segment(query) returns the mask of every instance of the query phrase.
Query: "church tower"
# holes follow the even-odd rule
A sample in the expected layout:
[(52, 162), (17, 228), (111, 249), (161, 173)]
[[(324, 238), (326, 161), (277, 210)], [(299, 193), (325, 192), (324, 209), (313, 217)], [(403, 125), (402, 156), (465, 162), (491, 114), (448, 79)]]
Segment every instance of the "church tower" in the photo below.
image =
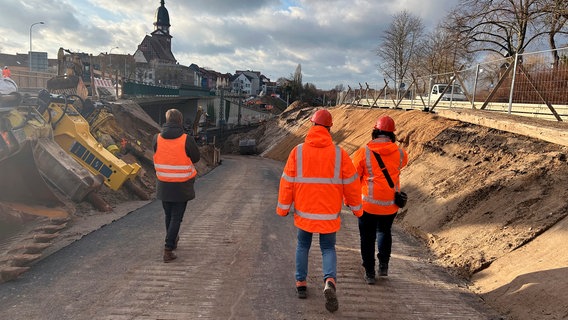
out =
[(169, 30), (170, 24), (169, 14), (167, 9), (165, 7), (165, 1), (161, 0), (161, 5), (156, 11), (156, 21), (154, 22), (155, 30), (156, 31), (161, 30), (159, 31), (163, 34), (168, 35), (170, 34)]
[(169, 64), (176, 64), (177, 62), (171, 50), (172, 45), (170, 31), (170, 20), (168, 11), (165, 6), (165, 1), (161, 0), (161, 4), (156, 11), (156, 16), (154, 24), (154, 30), (150, 35), (146, 35), (134, 55), (135, 61), (143, 63), (149, 63), (153, 62)]
[(156, 11), (156, 18), (154, 24), (154, 31), (150, 34), (154, 37), (156, 37), (163, 46), (165, 51), (171, 54), (171, 41), (172, 37), (170, 34), (170, 22), (168, 10), (165, 7), (165, 1), (161, 0), (161, 4)]

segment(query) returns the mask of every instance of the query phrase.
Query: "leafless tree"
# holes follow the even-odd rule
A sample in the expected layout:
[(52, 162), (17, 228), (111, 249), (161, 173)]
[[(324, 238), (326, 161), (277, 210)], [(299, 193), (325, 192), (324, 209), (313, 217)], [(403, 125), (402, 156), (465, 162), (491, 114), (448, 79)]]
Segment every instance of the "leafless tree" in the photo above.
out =
[(443, 74), (453, 72), (459, 69), (460, 66), (472, 60), (472, 54), (467, 51), (461, 42), (456, 33), (452, 32), (450, 28), (444, 24), (440, 24), (431, 32), (426, 35), (421, 43), (421, 49), (418, 54), (417, 64), (412, 64), (413, 74), (422, 75)]
[(293, 81), (297, 87), (298, 86), (301, 87), (302, 85), (302, 77), (301, 64), (298, 64), (295, 70), (295, 72), (293, 76)]
[(546, 13), (544, 22), (548, 32), (548, 42), (553, 56), (554, 66), (557, 67), (560, 59), (557, 49), (556, 41), (558, 35), (568, 35), (568, 1), (564, 0), (543, 0), (542, 7)]
[(450, 23), (460, 38), (464, 40), (467, 48), (472, 52), (485, 51), (491, 51), (499, 53), (504, 56), (512, 56), (517, 53), (521, 53), (536, 39), (548, 33), (542, 22), (547, 14), (543, 7), (545, 0), (461, 0), (459, 4), (450, 15)]
[(407, 11), (403, 11), (393, 16), (393, 21), (385, 32), (377, 50), (377, 54), (381, 60), (380, 68), (383, 72), (386, 78), (394, 80), (398, 88), (407, 74), (413, 58), (417, 57), (417, 53), (420, 48), (419, 44), (422, 38), (424, 31), (424, 27), (422, 21), (419, 17), (413, 15)]

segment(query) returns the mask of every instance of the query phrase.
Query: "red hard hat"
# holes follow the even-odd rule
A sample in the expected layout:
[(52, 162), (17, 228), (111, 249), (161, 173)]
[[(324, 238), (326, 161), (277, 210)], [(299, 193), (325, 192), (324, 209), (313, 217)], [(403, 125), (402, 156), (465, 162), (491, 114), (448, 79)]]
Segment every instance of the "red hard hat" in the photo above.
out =
[(310, 120), (311, 121), (316, 124), (328, 127), (330, 127), (333, 125), (332, 121), (332, 117), (329, 111), (325, 110), (321, 109), (323, 110), (319, 110), (314, 113)]
[(395, 123), (393, 119), (389, 116), (384, 115), (380, 117), (379, 117), (376, 122), (374, 126), (374, 129), (376, 129), (387, 132), (394, 132), (395, 130)]

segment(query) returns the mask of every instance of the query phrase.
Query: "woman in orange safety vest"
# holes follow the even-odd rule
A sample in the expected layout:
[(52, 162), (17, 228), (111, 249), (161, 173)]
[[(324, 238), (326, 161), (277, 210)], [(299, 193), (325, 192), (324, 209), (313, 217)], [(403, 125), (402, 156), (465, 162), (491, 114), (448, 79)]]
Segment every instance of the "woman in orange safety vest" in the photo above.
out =
[(192, 137), (184, 133), (183, 126), (183, 117), (180, 111), (176, 109), (171, 109), (166, 112), (166, 122), (163, 126), (161, 133), (154, 136), (154, 166), (157, 178), (157, 186), (156, 190), (157, 198), (161, 200), (165, 215), (166, 234), (163, 261), (169, 262), (177, 258), (173, 252), (177, 247), (179, 238), (178, 234), (188, 201), (195, 198), (194, 181), (197, 173), (194, 164), (200, 160), (200, 153), (196, 143)]
[[(374, 243), (377, 242), (379, 269), (379, 276), (387, 276), (392, 244), (391, 228), (399, 208), (394, 202), (395, 191), (400, 191), (400, 171), (408, 162), (407, 152), (396, 145), (395, 128), (394, 120), (390, 117), (385, 115), (378, 118), (373, 128), (372, 135), (372, 140), (353, 154), (353, 162), (361, 181), (361, 194), (363, 202), (363, 214), (359, 219), (359, 228), (360, 234), (362, 263), (365, 269), (365, 281), (369, 284), (375, 284), (375, 254)], [(380, 166), (375, 154), (379, 155), (395, 187), (390, 186)]]
[(319, 110), (312, 116), (311, 121), (315, 124), (309, 130), (304, 142), (295, 147), (290, 153), (280, 181), (279, 195), (276, 211), (279, 216), (286, 216), (294, 205), (294, 224), (298, 229), (296, 255), (296, 271), (295, 275), (298, 298), (307, 298), (307, 281), (308, 255), (312, 240), (313, 233), (319, 233), (320, 244), (323, 260), (324, 286), (324, 293), (326, 300), (326, 308), (332, 312), (338, 309), (338, 303), (335, 291), (336, 269), (337, 261), (335, 247), (336, 233), (340, 228), (340, 214), (343, 202), (351, 209), (354, 215), (358, 216), (362, 214), (360, 191), (360, 182), (348, 154), (340, 147), (333, 144), (330, 132), (332, 121), (331, 114), (326, 110)]

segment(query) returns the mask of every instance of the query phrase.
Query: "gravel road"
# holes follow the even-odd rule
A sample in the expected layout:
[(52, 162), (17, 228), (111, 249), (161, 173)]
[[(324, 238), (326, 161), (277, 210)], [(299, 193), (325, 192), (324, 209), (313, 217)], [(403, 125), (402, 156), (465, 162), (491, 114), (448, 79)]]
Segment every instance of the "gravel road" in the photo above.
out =
[(389, 277), (380, 279), (375, 286), (366, 285), (362, 279), (356, 218), (349, 212), (345, 212), (337, 240), (338, 260), (338, 287), (339, 311), (332, 315), (324, 309), (321, 273), (321, 253), (315, 236), (310, 259), (308, 299), (300, 300), (295, 297), (294, 280), (294, 260), (296, 232), (291, 215), (283, 218), (275, 214), (278, 186), (283, 163), (254, 156), (225, 156), (222, 165), (196, 181), (197, 198), (189, 203), (181, 230), (177, 261), (167, 264), (161, 262), (164, 233), (162, 203), (155, 201), (80, 239), (40, 261), (18, 279), (0, 285), (0, 319), (312, 319), (502, 319), (476, 296), (467, 291), (464, 285), (430, 262), (424, 248), (413, 239), (396, 230)]

